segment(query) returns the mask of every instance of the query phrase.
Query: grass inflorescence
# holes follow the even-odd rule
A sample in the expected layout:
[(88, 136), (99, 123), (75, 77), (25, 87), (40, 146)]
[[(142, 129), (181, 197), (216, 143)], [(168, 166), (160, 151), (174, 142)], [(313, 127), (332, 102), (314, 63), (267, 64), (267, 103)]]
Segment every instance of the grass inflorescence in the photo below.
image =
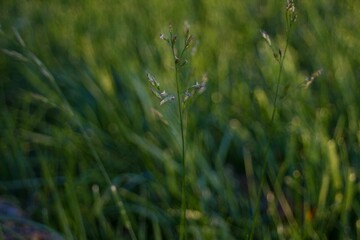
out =
[(176, 87), (176, 97), (168, 94), (165, 90), (161, 91), (159, 82), (149, 72), (147, 75), (148, 80), (150, 83), (152, 92), (161, 100), (159, 105), (161, 105), (171, 100), (176, 100), (178, 110), (179, 128), (181, 139), (181, 151), (180, 155), (181, 163), (181, 216), (179, 235), (181, 240), (187, 239), (187, 222), (186, 218), (187, 204), (187, 179), (186, 174), (187, 170), (186, 165), (186, 156), (185, 121), (185, 117), (184, 116), (186, 108), (191, 99), (194, 95), (202, 93), (206, 89), (207, 77), (202, 78), (202, 83), (196, 82), (188, 87), (184, 88), (188, 81), (180, 78), (180, 72), (182, 68), (189, 64), (189, 60), (185, 58), (187, 52), (190, 48), (193, 41), (193, 37), (190, 33), (189, 25), (185, 22), (184, 33), (184, 40), (182, 45), (179, 50), (177, 47), (178, 36), (173, 33), (173, 27), (169, 25), (169, 35), (160, 34), (160, 39), (165, 41), (170, 47), (172, 57), (174, 70), (174, 79)]

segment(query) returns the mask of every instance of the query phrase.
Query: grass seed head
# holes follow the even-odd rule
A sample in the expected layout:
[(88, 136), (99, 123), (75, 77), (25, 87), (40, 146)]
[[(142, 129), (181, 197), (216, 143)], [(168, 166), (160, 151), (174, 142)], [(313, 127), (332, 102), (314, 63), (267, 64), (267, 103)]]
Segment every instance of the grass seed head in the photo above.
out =
[(156, 80), (154, 76), (153, 76), (149, 73), (147, 73), (147, 77), (149, 82), (150, 82), (152, 86), (156, 87), (157, 90), (161, 90), (159, 89), (160, 85)]
[(189, 34), (190, 30), (190, 25), (188, 21), (185, 21), (184, 24), (184, 28), (185, 38), (187, 38)]
[(295, 5), (293, 0), (287, 0), (286, 9), (286, 15), (287, 21), (290, 27), (296, 20), (297, 18), (297, 15)]
[(317, 78), (323, 73), (323, 69), (322, 68), (318, 70), (311, 74), (312, 75), (306, 78), (304, 84), (306, 89), (307, 88), (315, 81), (316, 77)]
[(260, 32), (262, 36), (262, 37), (267, 43), (270, 47), (272, 46), (270, 37), (269, 36), (265, 31), (261, 30), (260, 31)]
[(160, 105), (162, 105), (167, 102), (170, 101), (171, 101), (175, 100), (175, 96), (170, 95), (164, 98), (163, 99), (160, 103)]

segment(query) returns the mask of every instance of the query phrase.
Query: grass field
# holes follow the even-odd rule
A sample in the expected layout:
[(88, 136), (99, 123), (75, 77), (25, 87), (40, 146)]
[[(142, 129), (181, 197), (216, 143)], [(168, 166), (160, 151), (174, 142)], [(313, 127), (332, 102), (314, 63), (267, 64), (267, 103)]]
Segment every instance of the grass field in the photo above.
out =
[[(285, 0), (253, 1), (210, 0), (188, 1), (91, 0), (73, 1), (30, 1), (2, 0), (0, 7), (0, 239), (278, 239), (360, 239), (360, 118), (360, 27), (360, 1), (310, 0), (295, 1), (296, 21), (289, 27)], [(177, 38), (173, 48), (184, 48), (184, 26), (188, 25), (193, 38), (184, 58), (176, 61), (168, 44), (159, 34), (169, 38), (169, 24)], [(180, 117), (184, 89), (201, 84), (204, 76), (208, 79), (205, 92), (191, 97)], [(148, 73), (155, 77), (161, 88), (176, 98), (161, 105), (148, 78)], [(185, 57), (189, 61), (183, 66), (178, 66)]]

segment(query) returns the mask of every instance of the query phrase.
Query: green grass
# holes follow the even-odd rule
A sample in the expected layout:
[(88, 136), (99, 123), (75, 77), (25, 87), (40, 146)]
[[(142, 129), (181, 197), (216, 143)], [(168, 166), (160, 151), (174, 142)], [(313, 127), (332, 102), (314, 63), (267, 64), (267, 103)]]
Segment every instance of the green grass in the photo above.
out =
[[(298, 17), (292, 31), (277, 91), (279, 64), (261, 35), (260, 30), (268, 32), (275, 50), (284, 48), (286, 42), (285, 1), (155, 1), (55, 1), (49, 3), (14, 1), (3, 1), (0, 10), (0, 111), (0, 198), (16, 202), (27, 213), (28, 221), (44, 225), (68, 239), (178, 239), (180, 234), (182, 191), (181, 132), (179, 128), (178, 107), (175, 101), (161, 106), (149, 89), (146, 73), (151, 72), (166, 89), (176, 89), (172, 53), (159, 37), (172, 24), (174, 31), (181, 32), (185, 21), (189, 22), (196, 49), (190, 59), (190, 67), (181, 72), (179, 80), (184, 79), (201, 82), (201, 76), (206, 72), (209, 80), (206, 91), (188, 106), (185, 116), (186, 144), (186, 230), (188, 239), (243, 239), (249, 236), (254, 221), (254, 239), (325, 239), (329, 238), (360, 239), (359, 164), (360, 154), (359, 65), (360, 33), (357, 27), (359, 3), (355, 1), (295, 1)], [(320, 68), (324, 72), (305, 88), (304, 80)], [(255, 222), (257, 196), (260, 196), (258, 218)], [(261, 189), (262, 169), (266, 160), (266, 168)], [(274, 104), (278, 110), (271, 125)], [(1, 226), (0, 236), (8, 233)], [(5, 216), (1, 215), (0, 222), (4, 223)]]

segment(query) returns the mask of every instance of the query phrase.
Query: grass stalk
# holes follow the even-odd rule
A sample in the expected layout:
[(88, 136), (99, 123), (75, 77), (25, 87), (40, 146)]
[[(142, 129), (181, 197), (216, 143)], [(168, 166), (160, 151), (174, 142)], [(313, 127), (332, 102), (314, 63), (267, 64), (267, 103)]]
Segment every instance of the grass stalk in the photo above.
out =
[[(273, 134), (274, 128), (274, 122), (276, 113), (278, 109), (278, 102), (281, 79), (284, 67), (284, 62), (288, 48), (289, 44), (290, 34), (291, 28), (296, 19), (295, 7), (292, 5), (293, 9), (288, 5), (294, 2), (288, 1), (288, 4), (286, 8), (286, 15), (285, 13), (286, 20), (286, 41), (283, 54), (279, 49), (279, 56), (278, 60), (273, 49), (274, 55), (277, 60), (279, 64), (279, 69), (276, 82), (276, 87), (275, 96), (273, 102), (273, 109), (271, 115), (269, 126), (270, 132), (271, 130), (270, 136), (274, 135)], [(255, 207), (254, 214), (252, 221), (250, 232), (248, 239), (253, 239), (255, 227), (259, 213), (259, 206), (262, 192), (265, 181), (268, 161), (268, 156), (270, 149), (270, 144), (268, 144), (266, 148), (264, 156), (264, 160), (261, 171), (261, 176), (259, 188), (257, 194)]]
[[(178, 102), (179, 115), (180, 121), (181, 141), (181, 162), (182, 166), (181, 187), (181, 216), (180, 235), (180, 239), (186, 239), (186, 228), (187, 230), (186, 223), (186, 171), (185, 150), (185, 143), (184, 130), (183, 119), (182, 108), (180, 100)], [(176, 77), (177, 87), (177, 94), (179, 100), (180, 98), (179, 87), (178, 80), (179, 82), (178, 77)], [(178, 74), (175, 75), (178, 76)]]
[(181, 178), (180, 182), (181, 186), (181, 199), (180, 220), (179, 239), (183, 240), (187, 238), (187, 233), (186, 210), (187, 206), (186, 189), (187, 185), (186, 174), (186, 158), (185, 135), (184, 113), (186, 108), (186, 105), (191, 97), (197, 94), (201, 94), (205, 90), (206, 86), (207, 78), (203, 76), (203, 81), (200, 83), (197, 82), (193, 85), (187, 88), (183, 88), (184, 83), (181, 82), (180, 73), (180, 69), (188, 63), (188, 59), (184, 59), (185, 51), (189, 49), (193, 39), (192, 35), (190, 35), (188, 24), (185, 24), (185, 31), (184, 44), (182, 47), (181, 51), (177, 51), (177, 36), (173, 34), (171, 24), (169, 27), (169, 36), (165, 36), (164, 34), (160, 34), (160, 39), (164, 40), (170, 46), (174, 67), (174, 78), (176, 86), (176, 96), (168, 95), (165, 90), (160, 89), (160, 84), (156, 81), (155, 77), (148, 73), (147, 77), (151, 85), (152, 92), (161, 100), (160, 105), (164, 104), (170, 100), (175, 100), (177, 97), (177, 103), (179, 122), (179, 129), (181, 137), (181, 149), (180, 153), (181, 169)]
[[(172, 41), (171, 47), (172, 49), (172, 53), (174, 61), (175, 72), (176, 90), (178, 102), (179, 123), (181, 138), (181, 164), (182, 168), (181, 181), (181, 211), (180, 232), (180, 240), (186, 239), (187, 224), (186, 223), (186, 176), (185, 147), (184, 124), (183, 114), (182, 110), (183, 111), (181, 99), (179, 72), (178, 60), (175, 54), (175, 41)], [(173, 39), (172, 33), (171, 35), (171, 39)], [(181, 55), (183, 55), (184, 51), (182, 51)]]

